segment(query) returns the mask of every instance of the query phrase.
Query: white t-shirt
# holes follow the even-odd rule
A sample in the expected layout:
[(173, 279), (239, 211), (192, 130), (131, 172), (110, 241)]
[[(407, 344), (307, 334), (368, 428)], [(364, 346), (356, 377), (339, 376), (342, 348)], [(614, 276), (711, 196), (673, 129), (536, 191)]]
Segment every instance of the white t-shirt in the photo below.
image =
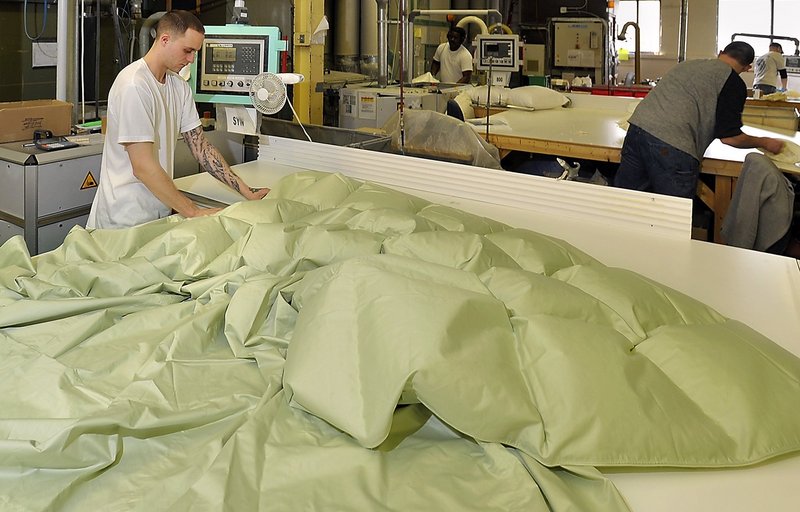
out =
[(171, 213), (170, 209), (155, 197), (146, 186), (133, 175), (133, 167), (122, 143), (152, 142), (158, 161), (169, 176), (173, 176), (174, 151), (181, 133), (192, 130), (201, 124), (189, 85), (175, 73), (168, 71), (164, 85), (157, 81), (142, 58), (130, 64), (119, 73), (108, 94), (107, 126), (98, 187), (87, 222), (87, 228), (116, 228), (129, 227), (167, 216)]
[(433, 59), (440, 63), (439, 80), (445, 83), (455, 83), (462, 78), (464, 71), (472, 71), (473, 67), (473, 58), (469, 51), (462, 45), (455, 51), (451, 51), (447, 42), (438, 45)]
[(779, 53), (775, 51), (771, 51), (757, 58), (754, 67), (754, 85), (768, 85), (778, 87), (778, 71), (785, 68), (785, 58)]

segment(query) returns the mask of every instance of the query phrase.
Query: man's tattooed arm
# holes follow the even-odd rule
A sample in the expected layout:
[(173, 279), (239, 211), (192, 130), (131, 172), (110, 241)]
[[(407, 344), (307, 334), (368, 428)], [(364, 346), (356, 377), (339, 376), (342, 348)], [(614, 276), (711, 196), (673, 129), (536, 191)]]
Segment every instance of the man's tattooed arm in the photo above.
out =
[(268, 189), (249, 188), (242, 179), (237, 175), (233, 171), (220, 153), (204, 136), (202, 127), (198, 127), (182, 134), (193, 155), (203, 169), (215, 178), (248, 199), (258, 199), (265, 196)]

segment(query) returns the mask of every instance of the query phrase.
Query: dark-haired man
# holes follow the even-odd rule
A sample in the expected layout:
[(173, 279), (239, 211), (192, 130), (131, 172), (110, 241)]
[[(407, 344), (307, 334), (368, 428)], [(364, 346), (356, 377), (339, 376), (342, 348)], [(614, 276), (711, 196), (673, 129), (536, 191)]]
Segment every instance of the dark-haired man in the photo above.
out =
[(471, 53), (463, 45), (466, 38), (466, 33), (464, 29), (460, 27), (453, 27), (448, 31), (447, 36), (448, 42), (440, 44), (437, 48), (432, 61), (430, 73), (435, 76), (438, 74), (440, 82), (447, 83), (469, 83), (473, 72), (473, 59)]
[(177, 10), (166, 13), (158, 22), (156, 39), (146, 55), (123, 69), (116, 78), (109, 92), (107, 115), (107, 128), (98, 187), (87, 223), (87, 228), (120, 228), (133, 226), (170, 215), (174, 211), (188, 218), (207, 215), (220, 210), (201, 208), (177, 189), (173, 181), (174, 150), (180, 134), (204, 170), (239, 193), (246, 199), (261, 199), (268, 193), (269, 189), (251, 189), (230, 168), (220, 153), (205, 138), (189, 86), (177, 73), (191, 63), (202, 44), (205, 30), (201, 22), (191, 13)]
[(716, 137), (728, 145), (738, 148), (761, 148), (777, 154), (784, 148), (782, 140), (766, 137), (755, 137), (742, 132), (742, 114), (748, 90), (739, 75), (750, 68), (754, 58), (754, 49), (748, 44), (737, 40), (727, 45), (716, 59), (686, 61), (677, 65), (667, 73), (637, 107), (629, 120), (630, 126), (623, 145), (620, 165), (613, 184), (619, 187), (690, 198), (694, 196), (702, 158), (707, 148)]
[(755, 60), (753, 89), (759, 89), (765, 94), (770, 94), (775, 93), (778, 89), (778, 77), (780, 77), (780, 85), (783, 90), (787, 89), (788, 79), (788, 75), (786, 69), (786, 63), (783, 53), (782, 47), (779, 43), (773, 42), (769, 45), (768, 53), (760, 56)]

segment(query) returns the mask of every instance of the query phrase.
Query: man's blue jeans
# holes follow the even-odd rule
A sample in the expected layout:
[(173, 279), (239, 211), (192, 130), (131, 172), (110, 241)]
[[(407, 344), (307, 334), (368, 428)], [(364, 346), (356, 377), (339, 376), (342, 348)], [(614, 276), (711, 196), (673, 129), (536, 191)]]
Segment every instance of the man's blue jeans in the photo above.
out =
[(624, 141), (621, 156), (621, 162), (614, 180), (614, 186), (624, 188), (682, 197), (694, 198), (700, 166), (699, 161), (690, 155), (664, 142), (638, 127), (631, 124)]

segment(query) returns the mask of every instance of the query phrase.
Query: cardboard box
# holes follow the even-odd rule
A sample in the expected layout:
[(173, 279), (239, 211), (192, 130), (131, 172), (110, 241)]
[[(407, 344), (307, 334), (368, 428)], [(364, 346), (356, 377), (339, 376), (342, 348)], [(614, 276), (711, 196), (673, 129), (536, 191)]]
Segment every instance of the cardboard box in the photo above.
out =
[(57, 100), (29, 100), (25, 101), (0, 103), (0, 142), (7, 142), (33, 140), (33, 134), (35, 130), (49, 130), (56, 136), (70, 134), (72, 111), (72, 104)]

